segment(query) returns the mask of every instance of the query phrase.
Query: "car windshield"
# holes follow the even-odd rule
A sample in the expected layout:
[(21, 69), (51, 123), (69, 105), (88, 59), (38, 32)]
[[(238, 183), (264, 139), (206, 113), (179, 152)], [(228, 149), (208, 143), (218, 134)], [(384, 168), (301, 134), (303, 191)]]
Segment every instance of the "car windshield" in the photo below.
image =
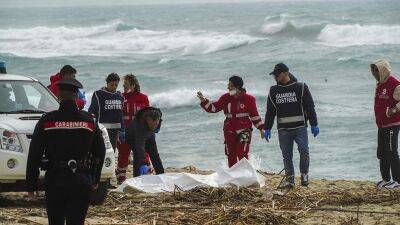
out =
[(0, 81), (0, 113), (42, 113), (52, 111), (58, 108), (58, 103), (54, 96), (50, 94), (48, 90), (42, 85), (38, 82), (30, 81)]

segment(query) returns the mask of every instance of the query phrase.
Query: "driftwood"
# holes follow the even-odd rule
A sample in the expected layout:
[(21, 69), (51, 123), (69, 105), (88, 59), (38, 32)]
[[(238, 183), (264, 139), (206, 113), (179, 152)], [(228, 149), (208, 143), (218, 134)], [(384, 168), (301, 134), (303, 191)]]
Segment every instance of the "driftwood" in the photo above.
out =
[[(176, 187), (173, 192), (160, 194), (130, 194), (110, 192), (105, 204), (101, 206), (90, 206), (87, 224), (191, 224), (244, 224), (248, 225), (259, 224), (304, 224), (303, 221), (318, 212), (336, 212), (343, 216), (337, 224), (361, 224), (362, 216), (379, 215), (385, 215), (385, 217), (394, 217), (393, 221), (400, 221), (400, 210), (390, 206), (391, 211), (382, 211), (363, 208), (364, 205), (391, 205), (400, 203), (400, 192), (390, 191), (377, 191), (373, 185), (362, 186), (358, 188), (350, 189), (333, 187), (310, 190), (298, 187), (289, 191), (281, 191), (274, 188), (199, 188), (186, 192)], [(36, 220), (26, 219), (34, 217), (46, 217), (43, 203), (39, 204), (22, 198), (15, 201), (8, 201), (0, 207), (0, 224), (9, 223), (38, 224)], [(276, 178), (278, 183), (281, 178)]]

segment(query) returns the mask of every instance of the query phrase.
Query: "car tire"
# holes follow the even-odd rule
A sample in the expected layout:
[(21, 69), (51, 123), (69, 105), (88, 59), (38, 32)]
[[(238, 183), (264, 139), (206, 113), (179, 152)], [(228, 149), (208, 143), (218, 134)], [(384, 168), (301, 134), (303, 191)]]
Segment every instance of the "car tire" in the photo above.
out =
[(107, 196), (109, 187), (111, 186), (110, 181), (110, 179), (108, 179), (108, 180), (100, 182), (97, 189), (91, 193), (90, 200), (90, 204), (93, 205), (101, 205), (104, 203)]

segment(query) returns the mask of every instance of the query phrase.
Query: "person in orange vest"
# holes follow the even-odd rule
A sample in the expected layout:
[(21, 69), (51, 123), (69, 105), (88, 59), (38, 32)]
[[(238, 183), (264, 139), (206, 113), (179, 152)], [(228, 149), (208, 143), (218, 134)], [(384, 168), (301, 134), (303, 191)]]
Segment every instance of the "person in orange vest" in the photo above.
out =
[(228, 158), (228, 165), (231, 167), (243, 158), (249, 158), (249, 153), (251, 140), (252, 126), (253, 125), (259, 130), (262, 138), (263, 138), (264, 132), (263, 134), (264, 124), (257, 110), (255, 98), (251, 95), (247, 94), (245, 89), (243, 87), (243, 81), (241, 77), (236, 75), (229, 78), (228, 87), (227, 86), (229, 92), (221, 96), (217, 102), (211, 102), (203, 96), (202, 92), (198, 92), (197, 96), (201, 101), (200, 105), (207, 113), (216, 113), (223, 110), (226, 117), (224, 124), (225, 153)]

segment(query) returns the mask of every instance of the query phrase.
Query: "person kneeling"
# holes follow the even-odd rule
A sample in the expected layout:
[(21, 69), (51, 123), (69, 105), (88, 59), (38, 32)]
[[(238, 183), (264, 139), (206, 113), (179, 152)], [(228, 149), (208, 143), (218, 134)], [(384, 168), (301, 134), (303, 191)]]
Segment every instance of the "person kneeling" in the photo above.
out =
[(156, 108), (152, 107), (147, 107), (139, 111), (136, 116), (132, 123), (130, 123), (127, 129), (126, 140), (130, 146), (133, 151), (133, 173), (134, 177), (146, 174), (149, 172), (149, 168), (146, 162), (146, 154), (147, 152), (154, 167), (156, 174), (160, 174), (164, 173), (164, 170), (158, 151), (155, 138), (155, 134), (159, 131), (161, 124), (161, 118), (162, 114), (160, 110)]

